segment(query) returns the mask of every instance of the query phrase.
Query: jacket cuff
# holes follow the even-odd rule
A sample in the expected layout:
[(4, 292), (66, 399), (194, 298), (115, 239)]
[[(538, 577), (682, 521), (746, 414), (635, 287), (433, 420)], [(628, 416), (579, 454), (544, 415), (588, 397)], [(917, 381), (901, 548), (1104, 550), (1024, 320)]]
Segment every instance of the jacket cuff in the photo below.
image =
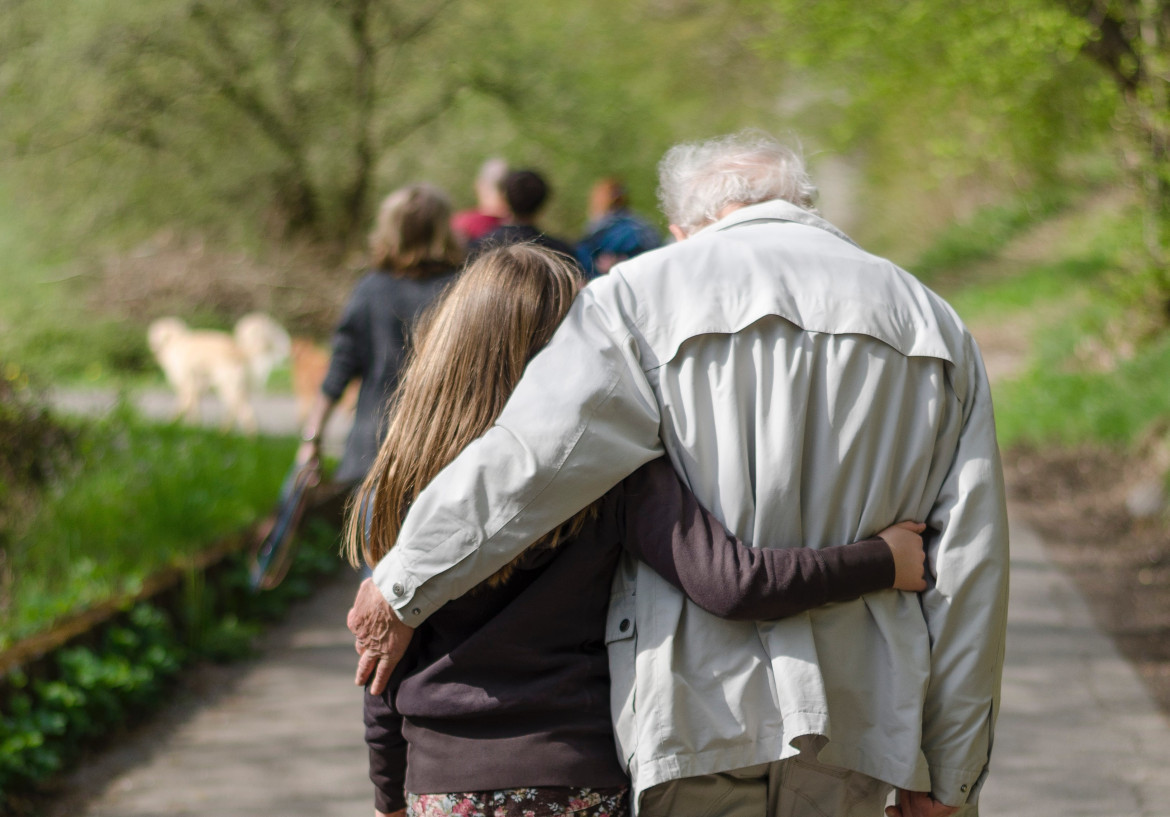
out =
[(375, 567), (373, 573), (373, 581), (401, 621), (411, 627), (416, 628), (428, 617), (442, 606), (444, 602), (435, 603), (429, 600), (412, 571), (403, 562), (398, 548), (392, 548), (389, 552)]
[(986, 769), (972, 770), (952, 769), (930, 766), (931, 795), (939, 802), (949, 806), (959, 807), (977, 802), (979, 793), (986, 778)]

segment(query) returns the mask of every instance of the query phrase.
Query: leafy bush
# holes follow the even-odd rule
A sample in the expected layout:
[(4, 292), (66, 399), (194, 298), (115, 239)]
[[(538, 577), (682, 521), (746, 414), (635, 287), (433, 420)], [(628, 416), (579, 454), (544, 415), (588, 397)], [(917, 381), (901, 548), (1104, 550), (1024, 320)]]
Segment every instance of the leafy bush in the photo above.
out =
[(139, 603), (89, 642), (56, 651), (48, 669), (33, 675), (16, 670), (0, 682), (0, 813), (21, 812), (32, 808), (29, 798), (79, 757), (84, 750), (155, 709), (165, 700), (179, 670), (197, 660), (230, 661), (250, 654), (261, 623), (281, 615), (292, 601), (308, 596), (319, 576), (333, 572), (342, 564), (336, 553), (337, 531), (326, 524), (308, 525), (288, 577), (277, 589), (256, 594), (249, 589), (246, 559), (238, 553), (207, 573), (193, 573), (183, 587), (168, 600)]
[(53, 775), (75, 758), (87, 741), (101, 735), (113, 725), (121, 723), (129, 712), (141, 711), (159, 703), (167, 681), (177, 673), (187, 654), (170, 622), (158, 608), (142, 603), (129, 612), (125, 622), (108, 628), (95, 647), (76, 646), (57, 652), (53, 677), (32, 680), (19, 670), (6, 678), (10, 692), (0, 720), (0, 804), (5, 793), (22, 790)]
[(65, 479), (54, 482), (27, 517), (12, 521), (8, 558), (10, 567), (22, 580), (12, 588), (9, 609), (0, 613), (0, 644), (35, 632), (69, 611), (138, 590), (147, 576), (171, 564), (180, 564), (212, 543), (243, 530), (272, 506), (295, 449), (290, 440), (225, 434), (208, 429), (148, 424), (127, 410), (118, 410), (102, 421), (79, 431), (74, 442), (80, 467)]

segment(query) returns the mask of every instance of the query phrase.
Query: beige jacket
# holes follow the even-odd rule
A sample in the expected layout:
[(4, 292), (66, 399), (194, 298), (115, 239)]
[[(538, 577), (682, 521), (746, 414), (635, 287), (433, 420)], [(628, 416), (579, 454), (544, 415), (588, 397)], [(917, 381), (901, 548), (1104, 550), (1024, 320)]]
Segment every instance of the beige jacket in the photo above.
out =
[(928, 790), (948, 805), (973, 804), (986, 774), (998, 705), (1006, 620), (1008, 552), (1004, 491), (987, 380), (975, 342), (950, 307), (905, 271), (858, 248), (828, 223), (786, 202), (772, 201), (741, 209), (688, 239), (623, 263), (585, 289), (548, 347), (534, 359), (497, 424), (439, 475), (413, 505), (397, 544), (374, 572), (378, 586), (407, 624), (414, 624), (503, 565), (526, 545), (665, 449), (696, 495), (739, 537), (757, 545), (822, 547), (861, 539), (900, 519), (926, 520), (931, 589), (918, 595), (890, 590), (775, 622), (728, 622), (706, 614), (642, 564), (625, 564), (615, 579), (609, 634), (616, 740), (637, 792), (665, 780), (738, 768), (792, 756), (798, 736), (823, 735), (822, 760), (910, 789)]

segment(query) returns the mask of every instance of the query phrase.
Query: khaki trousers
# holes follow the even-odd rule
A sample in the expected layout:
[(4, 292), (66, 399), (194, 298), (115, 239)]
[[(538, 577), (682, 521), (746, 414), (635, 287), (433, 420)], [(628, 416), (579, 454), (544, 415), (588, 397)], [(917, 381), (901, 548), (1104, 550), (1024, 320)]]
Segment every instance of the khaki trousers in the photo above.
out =
[(882, 817), (892, 786), (859, 773), (821, 764), (811, 752), (796, 757), (722, 773), (681, 779), (660, 784), (644, 791), (638, 812), (639, 817)]

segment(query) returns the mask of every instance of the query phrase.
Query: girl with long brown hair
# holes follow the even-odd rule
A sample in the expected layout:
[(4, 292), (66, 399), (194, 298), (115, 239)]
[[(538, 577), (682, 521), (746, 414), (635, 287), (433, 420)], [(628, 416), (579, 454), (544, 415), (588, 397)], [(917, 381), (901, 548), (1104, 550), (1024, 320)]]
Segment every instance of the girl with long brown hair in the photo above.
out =
[[(476, 815), (572, 814), (584, 817), (627, 814), (627, 778), (615, 751), (609, 709), (607, 641), (628, 636), (630, 621), (606, 622), (610, 585), (622, 550), (642, 559), (709, 613), (740, 619), (777, 618), (881, 589), (921, 590), (923, 586), (922, 526), (903, 522), (869, 540), (820, 550), (753, 548), (741, 544), (702, 508), (663, 458), (647, 464), (536, 543), (483, 584), (442, 607), (419, 627), (382, 696), (366, 692), (364, 709), (377, 814)], [(389, 411), (389, 424), (378, 457), (358, 492), (347, 523), (345, 547), (351, 562), (375, 565), (393, 545), (408, 507), (430, 480), (467, 445), (492, 427), (531, 357), (547, 343), (582, 285), (581, 273), (569, 258), (532, 245), (520, 244), (494, 249), (476, 259), (417, 326), (416, 344)]]

